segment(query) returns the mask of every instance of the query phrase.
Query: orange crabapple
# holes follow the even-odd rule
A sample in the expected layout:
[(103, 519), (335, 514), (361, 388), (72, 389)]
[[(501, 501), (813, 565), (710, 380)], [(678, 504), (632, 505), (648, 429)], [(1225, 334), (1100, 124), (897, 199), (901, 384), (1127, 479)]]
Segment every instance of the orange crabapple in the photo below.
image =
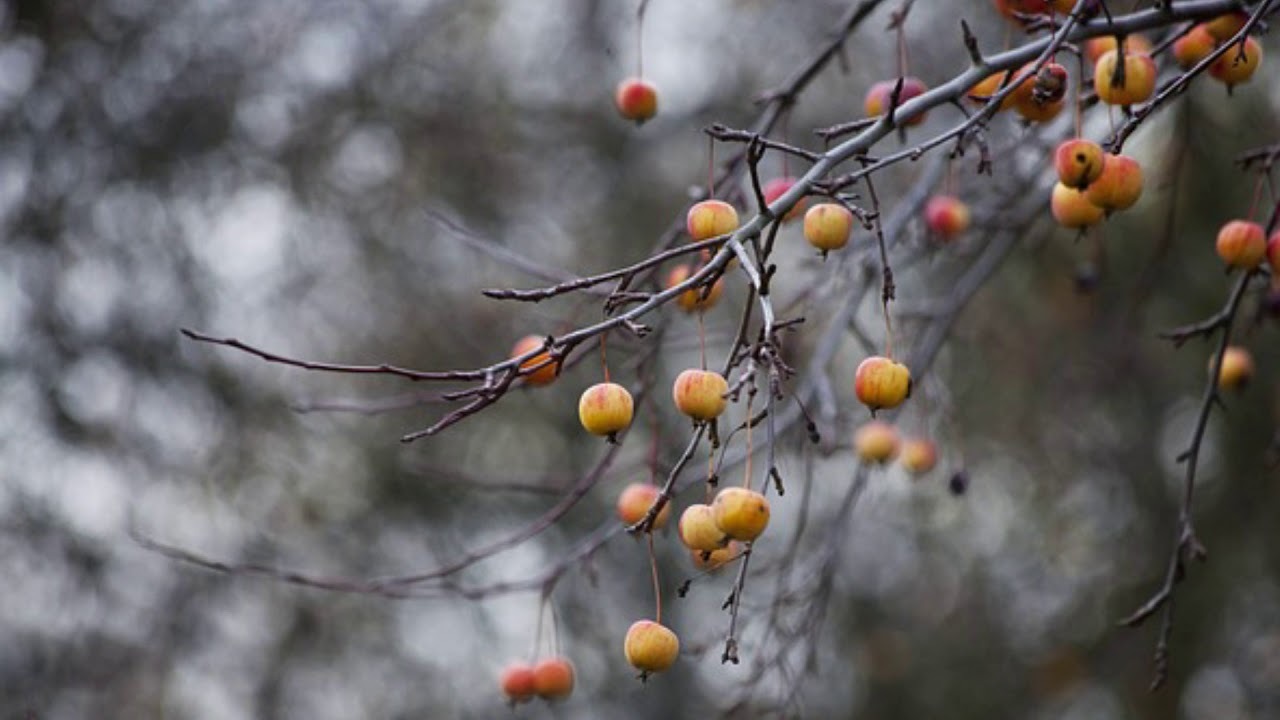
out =
[[(1108, 35), (1091, 38), (1084, 42), (1083, 50), (1086, 62), (1091, 65), (1095, 64), (1100, 56), (1117, 48), (1116, 36)], [(1124, 48), (1126, 55), (1131, 53), (1140, 54), (1150, 54), (1153, 48), (1152, 42), (1143, 35), (1139, 34), (1125, 35)]]
[(1267, 254), (1267, 242), (1264, 228), (1259, 224), (1251, 221), (1233, 220), (1220, 227), (1216, 240), (1216, 252), (1228, 267), (1251, 270), (1259, 265)]
[(1131, 157), (1109, 153), (1105, 156), (1102, 174), (1084, 190), (1086, 197), (1090, 202), (1108, 212), (1124, 210), (1135, 204), (1141, 196), (1143, 188), (1143, 174), (1140, 164)]
[(879, 420), (872, 420), (859, 427), (854, 436), (854, 450), (861, 461), (872, 463), (886, 463), (897, 455), (900, 446), (898, 433), (895, 427), (889, 423)]
[(1119, 57), (1116, 50), (1111, 50), (1102, 54), (1095, 63), (1094, 78), (1094, 88), (1100, 100), (1105, 103), (1113, 105), (1130, 105), (1147, 100), (1155, 90), (1157, 71), (1154, 61), (1150, 56), (1144, 53), (1127, 53), (1124, 57), (1124, 65), (1123, 82), (1116, 83), (1120, 79), (1116, 71), (1119, 65)]
[[(676, 297), (676, 305), (685, 312), (690, 313), (707, 310), (714, 306), (723, 292), (724, 286), (724, 278), (717, 279), (708, 292), (704, 287), (697, 287), (691, 288), (681, 293)], [(666, 279), (665, 287), (670, 288), (685, 282), (694, 272), (689, 264), (679, 264), (671, 268)]]
[[(1224, 390), (1238, 390), (1247, 385), (1254, 375), (1255, 367), (1251, 353), (1244, 347), (1235, 345), (1226, 347), (1223, 353), (1221, 368), (1217, 380), (1218, 387)], [(1207, 370), (1212, 374), (1215, 358), (1210, 356)]]
[(536, 680), (533, 666), (522, 662), (517, 662), (509, 665), (503, 670), (500, 676), (500, 687), (512, 705), (529, 701), (536, 695)]
[(915, 475), (919, 475), (929, 472), (937, 463), (937, 449), (935, 443), (927, 439), (917, 438), (907, 440), (902, 443), (899, 455), (899, 462), (905, 470)]
[(1249, 80), (1255, 72), (1263, 59), (1263, 53), (1262, 46), (1252, 36), (1244, 38), (1242, 54), (1240, 45), (1234, 45), (1213, 61), (1208, 68), (1209, 74), (1230, 88)]
[(688, 211), (686, 221), (687, 230), (693, 241), (700, 241), (728, 234), (737, 229), (739, 224), (738, 216), (734, 207), (728, 203), (720, 200), (709, 199), (701, 201), (693, 205)]
[(1097, 143), (1081, 138), (1073, 138), (1060, 143), (1055, 152), (1054, 161), (1059, 180), (1063, 185), (1078, 190), (1084, 189), (1101, 175), (1105, 160), (1105, 153)]
[(581, 423), (586, 430), (592, 434), (606, 436), (613, 439), (617, 432), (625, 429), (630, 425), (633, 415), (633, 400), (631, 394), (622, 386), (609, 381), (591, 386), (581, 395), (579, 403), (579, 415)]
[(638, 125), (642, 124), (656, 115), (657, 109), (657, 92), (655, 86), (648, 82), (638, 78), (627, 78), (617, 85), (615, 96), (615, 105), (618, 111), (623, 118), (634, 121)]
[(648, 620), (641, 620), (633, 623), (626, 634), (624, 642), (624, 654), (629, 664), (642, 672), (642, 676), (668, 669), (677, 660), (679, 653), (679, 640), (675, 633), (668, 628), (656, 622)]
[(1059, 182), (1054, 185), (1051, 197), (1051, 212), (1058, 224), (1065, 228), (1072, 229), (1080, 229), (1096, 225), (1104, 219), (1105, 215), (1104, 209), (1090, 202), (1084, 192), (1067, 186)]
[(924, 212), (926, 227), (936, 236), (944, 240), (948, 240), (953, 238), (967, 230), (971, 222), (971, 215), (968, 205), (954, 196), (948, 195), (935, 195), (927, 201)]
[[(617, 500), (616, 509), (617, 515), (624, 524), (630, 526), (640, 522), (657, 501), (661, 493), (660, 489), (654, 485), (642, 482), (636, 482), (628, 485), (620, 494)], [(653, 529), (660, 529), (665, 526), (671, 514), (671, 503), (667, 502), (655, 517), (652, 525)]]
[(1219, 16), (1203, 24), (1207, 32), (1218, 42), (1224, 42), (1230, 39), (1244, 27), (1248, 20), (1248, 14), (1242, 11), (1235, 11)]
[(855, 396), (873, 412), (882, 408), (894, 408), (901, 404), (910, 394), (911, 382), (909, 369), (904, 365), (884, 356), (872, 356), (862, 361), (855, 372)]
[(714, 513), (710, 505), (700, 503), (691, 505), (683, 512), (678, 523), (677, 530), (683, 544), (692, 551), (713, 551), (726, 545), (729, 539), (717, 525), (714, 518)]
[(533, 668), (535, 691), (539, 696), (547, 700), (563, 699), (571, 694), (574, 686), (575, 672), (574, 667), (568, 659), (561, 657), (551, 657), (538, 662)]
[[(790, 176), (785, 176), (772, 179), (762, 187), (763, 198), (766, 204), (770, 205), (793, 187), (797, 179)], [(807, 203), (805, 198), (801, 198), (782, 218), (783, 221), (790, 221), (799, 217), (804, 210)]]
[(1172, 50), (1175, 61), (1182, 69), (1189, 69), (1211, 54), (1217, 45), (1217, 41), (1212, 35), (1204, 24), (1197, 24), (1189, 31), (1174, 42)]
[[(971, 87), (966, 94), (969, 100), (982, 105), (999, 92), (1010, 73), (1008, 70), (1002, 72), (993, 73)], [(1004, 110), (1014, 106), (1016, 93), (1012, 92), (1003, 98), (996, 110)]]
[[(533, 386), (542, 386), (553, 382), (557, 376), (557, 363), (553, 361), (541, 364), (552, 356), (548, 352), (543, 351), (520, 363), (521, 370), (537, 367), (523, 377), (525, 384)], [(511, 350), (510, 357), (514, 358), (541, 347), (545, 346), (545, 339), (535, 335), (529, 335), (520, 339)]]
[(695, 369), (689, 369), (680, 373), (673, 386), (673, 400), (678, 410), (696, 421), (704, 422), (717, 418), (724, 410), (727, 403), (725, 395), (728, 391), (727, 381), (718, 372)]
[(729, 538), (742, 541), (753, 541), (767, 528), (770, 516), (770, 506), (762, 494), (744, 487), (730, 487), (720, 491), (713, 500), (712, 507), (715, 524)]
[[(885, 114), (889, 109), (893, 91), (897, 84), (897, 79), (874, 83), (865, 97), (864, 107), (867, 117), (873, 117)], [(917, 77), (905, 77), (898, 101), (899, 106), (927, 91), (928, 86)], [(925, 111), (905, 118), (894, 114), (900, 125), (905, 127), (918, 125), (924, 122), (926, 115)]]
[(710, 551), (704, 551), (690, 550), (693, 565), (700, 570), (707, 572), (714, 571), (735, 558), (742, 552), (743, 546), (739, 541), (733, 540), (723, 547)]
[(811, 245), (824, 253), (842, 248), (847, 244), (853, 227), (854, 217), (849, 209), (838, 203), (821, 203), (813, 205), (804, 215), (803, 232), (806, 239)]

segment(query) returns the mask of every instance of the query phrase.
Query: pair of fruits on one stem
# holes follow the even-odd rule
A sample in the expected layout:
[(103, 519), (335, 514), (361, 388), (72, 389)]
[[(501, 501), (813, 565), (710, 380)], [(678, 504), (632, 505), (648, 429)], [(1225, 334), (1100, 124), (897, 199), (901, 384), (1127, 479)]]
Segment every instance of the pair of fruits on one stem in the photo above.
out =
[[(1223, 43), (1227, 41), (1243, 28), (1249, 16), (1242, 12), (1233, 12), (1194, 26), (1189, 31), (1174, 42), (1173, 53), (1176, 62), (1184, 69), (1189, 69), (1210, 55)], [(1251, 36), (1247, 36), (1238, 47), (1229, 49), (1213, 61), (1208, 70), (1210, 75), (1230, 88), (1251, 78), (1263, 59), (1262, 45)]]
[(861, 426), (856, 432), (854, 438), (855, 452), (863, 462), (879, 464), (884, 464), (897, 457), (905, 470), (916, 475), (927, 473), (937, 464), (937, 447), (931, 440), (920, 438), (901, 441), (895, 426), (880, 420), (873, 420)]
[(550, 701), (567, 697), (572, 693), (575, 679), (575, 668), (568, 659), (561, 657), (550, 657), (531, 665), (526, 663), (513, 663), (503, 670), (500, 679), (501, 689), (512, 705), (529, 701), (536, 695)]
[(731, 487), (720, 490), (710, 505), (701, 503), (690, 505), (681, 516), (678, 526), (678, 530), (681, 540), (689, 550), (700, 552), (713, 552), (727, 546), (731, 540), (746, 542), (753, 541), (763, 533), (770, 519), (770, 505), (762, 494), (745, 487)]
[(1136, 203), (1142, 194), (1143, 178), (1141, 167), (1136, 160), (1124, 155), (1105, 153), (1098, 144), (1082, 138), (1075, 138), (1062, 142), (1055, 151), (1054, 162), (1059, 180), (1052, 189), (1051, 210), (1056, 221), (1065, 228), (1085, 228), (1101, 222), (1109, 213), (1124, 210)]

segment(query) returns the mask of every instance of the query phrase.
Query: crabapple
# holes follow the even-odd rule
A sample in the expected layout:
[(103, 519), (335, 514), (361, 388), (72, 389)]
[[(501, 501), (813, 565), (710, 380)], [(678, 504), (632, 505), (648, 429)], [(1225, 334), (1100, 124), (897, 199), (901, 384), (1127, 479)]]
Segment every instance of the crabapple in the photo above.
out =
[(766, 528), (770, 517), (770, 510), (768, 502), (762, 494), (743, 487), (729, 487), (718, 493), (712, 504), (715, 525), (728, 537), (736, 540), (751, 541), (758, 537)]

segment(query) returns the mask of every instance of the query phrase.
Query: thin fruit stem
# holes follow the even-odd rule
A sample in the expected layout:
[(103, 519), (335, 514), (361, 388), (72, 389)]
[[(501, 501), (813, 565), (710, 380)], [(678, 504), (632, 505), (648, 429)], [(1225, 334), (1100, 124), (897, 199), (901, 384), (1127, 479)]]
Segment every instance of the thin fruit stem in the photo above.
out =
[(697, 313), (699, 336), (699, 340), (701, 356), (701, 368), (704, 372), (707, 368), (706, 340), (705, 336), (704, 313), (700, 311)]
[(652, 528), (647, 534), (649, 558), (651, 563), (651, 570), (653, 585), (655, 596), (655, 622), (661, 625), (662, 613), (661, 592), (656, 557), (654, 546)]
[(743, 486), (750, 489), (752, 469), (753, 443), (752, 403), (753, 397), (748, 395), (746, 414), (746, 453), (744, 467), (744, 477)]
[(535, 635), (530, 660), (531, 663), (536, 662), (539, 655), (543, 628), (543, 623), (548, 595), (544, 590), (539, 599), (537, 617), (535, 627)]
[(709, 146), (708, 163), (708, 197), (715, 197), (714, 159), (715, 149), (715, 143), (714, 138), (709, 136), (708, 139)]
[(946, 162), (946, 169), (944, 179), (944, 194), (950, 196), (953, 192), (953, 161), (949, 156)]
[(637, 53), (637, 78), (643, 79), (643, 27), (644, 19), (645, 1), (641, 0), (637, 14), (636, 31)]
[(1253, 196), (1247, 218), (1250, 222), (1254, 220), (1261, 198), (1264, 185), (1268, 177), (1268, 174), (1260, 174), (1255, 184)]
[(1083, 55), (1077, 55), (1078, 65), (1078, 73), (1074, 87), (1074, 118), (1075, 136), (1078, 138), (1082, 137), (1082, 116), (1081, 97), (1082, 85), (1085, 71)]
[(607, 362), (606, 347), (606, 339), (607, 333), (602, 333), (600, 336), (600, 347), (601, 361), (605, 383), (610, 383), (610, 374)]
[(882, 307), (886, 331), (886, 345), (885, 356), (891, 360), (893, 357), (893, 332), (890, 314), (888, 308), (888, 299), (882, 299)]
[(558, 629), (559, 625), (558, 619), (558, 615), (555, 604), (548, 602), (547, 604), (550, 609), (550, 613), (552, 629), (551, 638), (551, 649), (553, 657), (558, 657), (561, 655)]

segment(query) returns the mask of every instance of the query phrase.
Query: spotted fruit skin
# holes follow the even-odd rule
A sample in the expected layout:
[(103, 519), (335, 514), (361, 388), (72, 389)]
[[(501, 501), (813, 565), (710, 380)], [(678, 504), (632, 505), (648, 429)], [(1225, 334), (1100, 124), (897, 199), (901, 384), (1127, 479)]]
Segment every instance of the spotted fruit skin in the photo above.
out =
[(1101, 176), (1105, 161), (1105, 152), (1097, 143), (1081, 138), (1074, 138), (1060, 143), (1055, 152), (1055, 168), (1061, 183), (1073, 189), (1082, 190)]
[(816, 249), (826, 252), (840, 249), (846, 246), (852, 231), (854, 217), (851, 211), (837, 203), (820, 203), (813, 206), (804, 214), (803, 233), (807, 241)]
[(593, 385), (581, 395), (579, 405), (579, 415), (582, 426), (590, 433), (603, 436), (612, 436), (630, 425), (633, 415), (633, 400), (631, 394), (623, 387), (615, 383), (607, 382)]
[(727, 546), (711, 551), (690, 551), (692, 561), (695, 567), (704, 571), (714, 571), (739, 555), (742, 551), (742, 544), (737, 541), (731, 541)]
[(1014, 110), (1026, 120), (1034, 122), (1045, 122), (1057, 116), (1065, 106), (1065, 96), (1068, 80), (1068, 73), (1063, 65), (1056, 63), (1048, 63), (1033, 73), (1034, 63), (1029, 63), (1021, 69), (1016, 77), (1018, 85), (1012, 95)]
[(615, 92), (615, 105), (619, 113), (623, 118), (634, 121), (639, 125), (653, 118), (657, 114), (658, 106), (657, 91), (655, 86), (648, 82), (638, 78), (628, 78), (619, 83)]
[(665, 671), (674, 664), (679, 654), (679, 640), (675, 633), (668, 628), (656, 622), (648, 620), (640, 620), (632, 624), (626, 634), (624, 642), (624, 654), (629, 664), (646, 674)]
[(1228, 267), (1250, 270), (1260, 265), (1267, 252), (1267, 242), (1264, 228), (1256, 222), (1233, 220), (1223, 225), (1216, 238), (1216, 252)]
[(715, 522), (714, 513), (710, 505), (702, 504), (692, 504), (682, 514), (677, 527), (679, 536), (684, 545), (691, 550), (708, 552), (716, 550), (726, 545), (729, 539)]
[(900, 446), (898, 432), (894, 426), (886, 422), (878, 420), (873, 420), (864, 424), (855, 432), (854, 439), (855, 452), (862, 461), (873, 463), (885, 463), (891, 460), (898, 454)]
[(725, 488), (718, 494), (712, 504), (715, 524), (731, 539), (747, 542), (754, 540), (766, 529), (770, 516), (769, 504), (762, 494), (742, 487)]
[(855, 374), (855, 394), (862, 403), (874, 411), (884, 408), (894, 408), (901, 404), (909, 394), (911, 384), (910, 373), (907, 367), (888, 358), (880, 356), (873, 356), (862, 361)]
[(735, 208), (728, 203), (720, 200), (704, 200), (693, 205), (688, 212), (686, 226), (692, 240), (699, 241), (721, 236), (732, 232), (738, 228), (739, 218)]
[(538, 696), (548, 700), (556, 700), (565, 698), (571, 695), (575, 682), (575, 670), (573, 665), (568, 659), (561, 657), (551, 657), (538, 662), (533, 669), (535, 681), (535, 690)]
[[(661, 493), (657, 486), (642, 482), (630, 483), (620, 494), (616, 506), (617, 515), (622, 522), (629, 526), (641, 521), (658, 499)], [(660, 529), (666, 526), (671, 514), (671, 503), (667, 502), (655, 517), (652, 525), (653, 529)]]
[(690, 369), (680, 373), (673, 386), (673, 400), (679, 411), (697, 421), (704, 422), (714, 419), (724, 412), (727, 402), (725, 395), (728, 391), (727, 381), (718, 372)]

